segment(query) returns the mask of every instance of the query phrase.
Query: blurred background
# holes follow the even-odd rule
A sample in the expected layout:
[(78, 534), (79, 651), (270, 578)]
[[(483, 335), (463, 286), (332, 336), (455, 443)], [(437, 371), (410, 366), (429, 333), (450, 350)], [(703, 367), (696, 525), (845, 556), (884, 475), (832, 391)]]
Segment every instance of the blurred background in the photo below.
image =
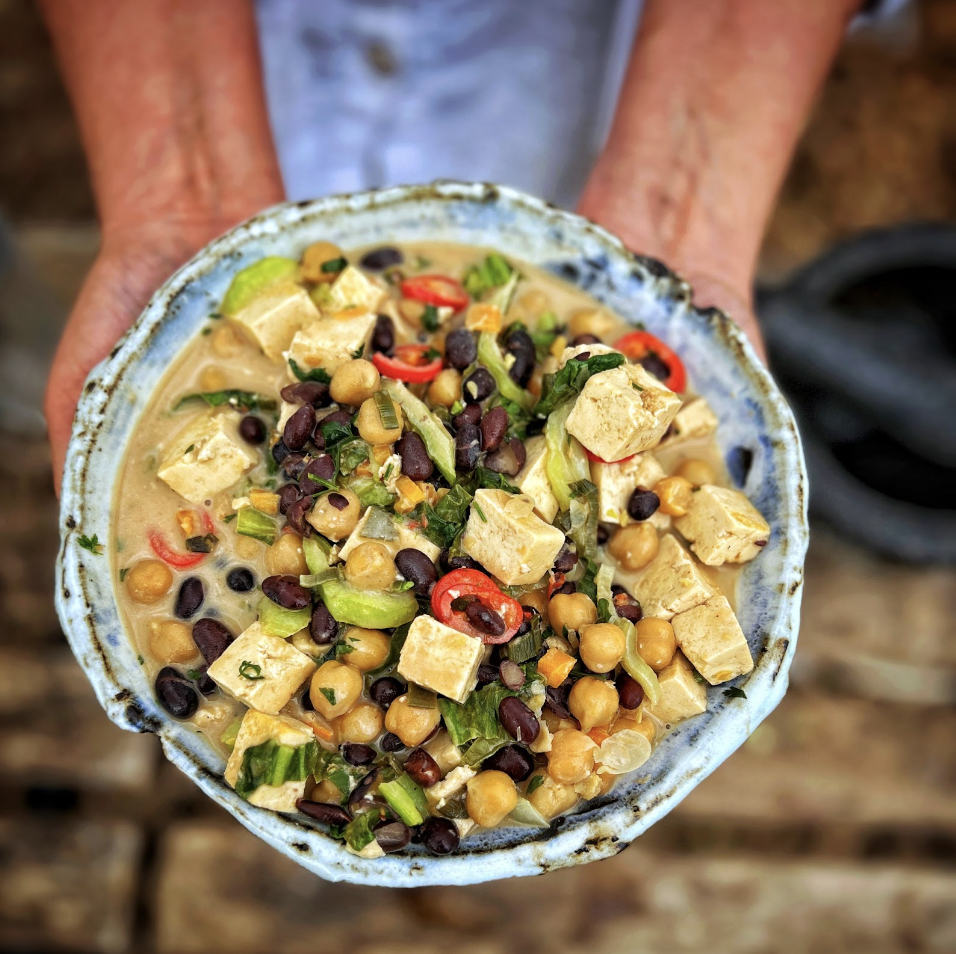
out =
[[(939, 952), (956, 950), (956, 596), (952, 405), (938, 400), (952, 384), (932, 362), (954, 346), (956, 244), (945, 223), (956, 221), (956, 2), (919, 0), (894, 20), (849, 38), (807, 129), (769, 230), (762, 261), (760, 301), (774, 360), (808, 435), (816, 508), (799, 647), (788, 698), (736, 755), (636, 844), (612, 860), (539, 878), (460, 889), (369, 889), (323, 883), (253, 838), (164, 761), (154, 738), (123, 733), (106, 719), (67, 647), (52, 607), (57, 514), (38, 403), (52, 343), (98, 246), (94, 208), (77, 134), (42, 25), (32, 3), (0, 0), (0, 602), (0, 950), (256, 954), (267, 951), (432, 952), (608, 952)], [(906, 387), (936, 423), (938, 439), (907, 444), (884, 397)], [(858, 232), (915, 222), (942, 223), (857, 240)], [(852, 344), (861, 348), (850, 388), (839, 371)]]

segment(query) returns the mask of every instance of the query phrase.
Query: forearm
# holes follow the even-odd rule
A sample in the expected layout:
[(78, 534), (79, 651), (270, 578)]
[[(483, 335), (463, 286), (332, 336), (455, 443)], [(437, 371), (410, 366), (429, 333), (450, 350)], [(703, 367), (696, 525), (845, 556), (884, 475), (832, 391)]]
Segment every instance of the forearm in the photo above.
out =
[(282, 188), (264, 101), (252, 5), (240, 0), (40, 0), (80, 126), (104, 233), (105, 244), (156, 226), (177, 228), (197, 246), (247, 215), (282, 198)]
[(582, 211), (621, 236), (633, 250), (661, 258), (694, 282), (699, 276), (745, 294), (751, 283), (764, 229), (804, 121), (860, 0), (648, 0), (607, 147), (591, 177), (581, 203)]

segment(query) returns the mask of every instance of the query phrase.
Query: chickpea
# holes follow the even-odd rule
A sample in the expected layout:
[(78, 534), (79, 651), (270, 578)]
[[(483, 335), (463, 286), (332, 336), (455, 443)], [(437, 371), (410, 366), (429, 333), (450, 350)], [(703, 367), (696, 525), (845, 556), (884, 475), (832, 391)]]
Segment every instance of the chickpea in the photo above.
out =
[(682, 461), (675, 470), (676, 475), (687, 480), (695, 487), (699, 487), (705, 484), (714, 484), (716, 480), (716, 474), (714, 469), (706, 460), (695, 458), (689, 458)]
[(362, 672), (376, 669), (383, 665), (389, 654), (391, 644), (389, 637), (379, 630), (357, 627), (351, 627), (345, 634), (344, 645), (351, 649), (346, 658), (348, 664)]
[(263, 545), (261, 542), (251, 537), (238, 535), (236, 538), (234, 545), (237, 556), (246, 560), (251, 560), (258, 557)]
[(611, 671), (621, 662), (626, 648), (626, 639), (622, 630), (614, 623), (596, 623), (584, 627), (580, 634), (579, 652), (581, 659), (589, 670), (599, 673), (606, 673)]
[(595, 743), (582, 731), (571, 729), (562, 729), (555, 733), (552, 740), (552, 748), (549, 754), (548, 769), (549, 775), (554, 781), (564, 785), (573, 785), (585, 780), (593, 769)]
[(547, 294), (543, 291), (539, 289), (532, 289), (522, 294), (518, 302), (519, 307), (529, 319), (538, 319), (540, 316), (551, 308), (551, 302)]
[(659, 672), (668, 666), (672, 660), (676, 650), (676, 640), (673, 626), (669, 621), (652, 617), (648, 617), (639, 621), (636, 625), (636, 647), (639, 655), (655, 672)]
[(516, 806), (518, 797), (514, 781), (506, 773), (496, 770), (481, 771), (467, 782), (466, 808), (469, 817), (481, 827), (490, 828), (499, 824)]
[(582, 731), (586, 733), (596, 726), (604, 726), (611, 722), (618, 710), (619, 702), (618, 693), (613, 682), (586, 676), (576, 682), (569, 695), (569, 709), (580, 723)]
[(161, 560), (146, 559), (135, 564), (126, 575), (125, 580), (126, 589), (131, 599), (138, 603), (149, 605), (154, 604), (168, 593), (173, 581), (173, 574), (169, 567)]
[[(362, 507), (358, 498), (351, 490), (342, 487), (336, 491), (318, 497), (311, 512), (305, 517), (315, 530), (331, 540), (338, 541), (348, 536), (357, 525)], [(334, 496), (344, 498), (348, 504), (340, 510), (329, 500)]]
[(329, 283), (335, 280), (339, 273), (335, 272), (325, 272), (321, 269), (323, 264), (343, 257), (342, 250), (331, 242), (321, 241), (309, 245), (303, 252), (300, 265), (302, 278), (313, 283)]
[(522, 606), (526, 606), (531, 608), (544, 618), (548, 618), (548, 605), (547, 590), (543, 588), (523, 592), (519, 597), (519, 602)]
[[(549, 820), (573, 808), (578, 802), (580, 797), (573, 787), (555, 782), (549, 775), (543, 775), (544, 781), (538, 785), (527, 797), (529, 801), (537, 811)], [(537, 777), (542, 777), (540, 772)], [(537, 776), (532, 776), (532, 781)]]
[(575, 311), (569, 318), (568, 327), (569, 338), (574, 338), (583, 334), (591, 334), (603, 341), (614, 337), (618, 324), (615, 318), (603, 310), (591, 308)]
[(425, 312), (426, 307), (426, 303), (413, 299), (402, 298), (398, 304), (398, 311), (402, 318), (411, 325), (416, 328), (422, 328), (421, 322)]
[(265, 559), (270, 575), (292, 575), (296, 576), (308, 574), (308, 566), (304, 556), (302, 545), (302, 537), (295, 533), (282, 533), (271, 546), (266, 549)]
[(227, 384), (227, 379), (225, 374), (217, 367), (207, 367), (200, 373), (199, 380), (199, 384), (202, 391), (209, 392), (223, 390)]
[(353, 359), (339, 366), (334, 373), (330, 386), (330, 393), (333, 400), (340, 404), (358, 406), (381, 389), (381, 375), (373, 363), (363, 359)]
[(588, 625), (597, 622), (597, 610), (593, 601), (584, 594), (578, 593), (571, 594), (559, 594), (551, 598), (548, 609), (548, 615), (551, 627), (560, 635), (565, 627), (570, 631), (577, 631)]
[(658, 531), (649, 522), (637, 522), (623, 527), (614, 534), (608, 546), (609, 552), (624, 569), (635, 570), (644, 568), (656, 557), (659, 546)]
[(336, 720), (336, 729), (339, 742), (351, 742), (368, 743), (373, 741), (382, 733), (384, 718), (382, 710), (374, 704), (362, 702), (358, 704)]
[(356, 547), (348, 556), (344, 571), (345, 579), (354, 586), (363, 590), (386, 590), (396, 580), (397, 570), (394, 560), (386, 547), (379, 542), (365, 542)]
[(313, 675), (310, 686), (310, 699), (315, 709), (325, 718), (333, 719), (347, 712), (361, 695), (363, 687), (363, 679), (358, 670), (334, 660), (329, 660), (321, 665)]
[(372, 445), (390, 444), (399, 439), (403, 430), (403, 420), (401, 408), (393, 399), (392, 403), (398, 422), (398, 426), (394, 428), (385, 428), (382, 423), (381, 417), (374, 399), (368, 398), (362, 403), (356, 421), (356, 425), (362, 438)]
[(149, 623), (148, 645), (150, 653), (157, 661), (165, 663), (184, 663), (198, 656), (198, 649), (192, 638), (191, 627), (177, 620), (154, 620)]
[(385, 728), (400, 738), (404, 745), (411, 747), (417, 746), (424, 742), (439, 724), (440, 710), (435, 709), (411, 707), (408, 703), (407, 694), (402, 694), (391, 703), (385, 715)]
[(459, 371), (452, 368), (446, 368), (439, 373), (432, 382), (428, 389), (427, 395), (431, 404), (451, 407), (461, 396), (462, 377)]
[(659, 480), (653, 489), (660, 499), (659, 512), (675, 517), (685, 516), (690, 506), (693, 487), (690, 481), (681, 476), (669, 476)]
[(242, 333), (230, 321), (222, 321), (217, 324), (210, 337), (211, 346), (214, 353), (219, 357), (228, 358), (236, 357), (245, 347), (246, 341)]
[(626, 716), (624, 714), (616, 720), (609, 730), (609, 734), (613, 735), (618, 732), (625, 730), (633, 730), (645, 736), (650, 744), (653, 746), (656, 740), (656, 727), (650, 717), (636, 718), (637, 713), (632, 713), (628, 712)]

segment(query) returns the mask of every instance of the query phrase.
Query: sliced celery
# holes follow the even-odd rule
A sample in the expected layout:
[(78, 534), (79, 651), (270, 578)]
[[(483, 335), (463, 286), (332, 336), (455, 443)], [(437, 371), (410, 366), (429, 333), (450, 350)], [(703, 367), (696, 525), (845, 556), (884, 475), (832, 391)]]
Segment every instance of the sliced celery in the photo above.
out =
[(295, 276), (298, 266), (296, 260), (275, 256), (271, 256), (262, 259), (243, 269), (235, 275), (220, 305), (220, 312), (227, 317), (237, 314), (270, 285), (284, 278), (291, 278)]
[(311, 618), (311, 611), (308, 607), (297, 610), (286, 609), (277, 605), (266, 597), (262, 597), (258, 605), (258, 621), (262, 630), (266, 635), (284, 638), (291, 636), (308, 626)]
[(257, 539), (269, 545), (274, 543), (277, 531), (275, 521), (265, 514), (250, 506), (240, 508), (235, 527), (237, 533)]
[(314, 537), (305, 537), (302, 543), (303, 552), (309, 569), (312, 574), (319, 574), (329, 569), (329, 555), (331, 551), (330, 545)]
[(534, 405), (536, 400), (534, 396), (515, 382), (510, 376), (509, 370), (497, 341), (496, 335), (491, 332), (483, 332), (479, 335), (478, 352), (478, 361), (484, 365), (494, 378), (499, 391), (504, 398), (517, 404), (525, 410), (530, 410)]
[(573, 407), (573, 402), (569, 402), (551, 413), (547, 420), (545, 431), (548, 460), (546, 469), (550, 484), (561, 510), (568, 510), (572, 496), (571, 485), (577, 481), (590, 479), (590, 468), (583, 448), (576, 438), (567, 433), (566, 420)]
[(418, 612), (418, 602), (412, 592), (387, 592), (359, 590), (343, 580), (332, 580), (321, 585), (319, 589), (322, 599), (332, 616), (339, 622), (375, 629), (390, 629), (411, 621)]
[(454, 484), (457, 479), (455, 464), (455, 442), (438, 417), (433, 414), (423, 402), (416, 397), (400, 382), (390, 379), (383, 379), (383, 388), (402, 408), (410, 425), (423, 440), (429, 456), (449, 483)]

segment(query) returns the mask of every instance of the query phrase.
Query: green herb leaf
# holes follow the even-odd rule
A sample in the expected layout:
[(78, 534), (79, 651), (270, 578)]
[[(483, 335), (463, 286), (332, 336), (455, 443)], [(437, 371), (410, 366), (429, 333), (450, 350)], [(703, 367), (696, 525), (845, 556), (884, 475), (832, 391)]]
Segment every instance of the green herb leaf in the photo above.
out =
[(202, 536), (195, 536), (186, 539), (185, 544), (187, 552), (202, 553), (211, 553), (219, 538), (214, 533), (209, 533)]
[(458, 746), (476, 739), (497, 739), (503, 735), (507, 736), (500, 724), (498, 717), (498, 707), (503, 699), (516, 694), (499, 683), (495, 682), (472, 692), (463, 705), (443, 697), (438, 698), (438, 704), (447, 729), (452, 740)]
[(138, 654), (137, 656), (137, 660), (140, 666), (144, 665), (145, 661), (144, 656), (143, 658), (142, 654)]
[(585, 361), (570, 360), (555, 375), (546, 375), (543, 384), (542, 395), (534, 410), (536, 417), (546, 417), (560, 405), (579, 394), (588, 380), (594, 375), (621, 366), (627, 359), (619, 353), (593, 355)]
[(440, 322), (438, 309), (434, 305), (428, 304), (425, 308), (421, 321), (423, 328), (430, 332), (434, 332), (438, 330)]
[(299, 366), (295, 360), (290, 358), (288, 362), (293, 373), (299, 381), (315, 381), (320, 383), (331, 384), (331, 376), (322, 368), (317, 368), (305, 371)]
[(200, 679), (205, 673), (201, 670), (193, 668), (189, 668), (186, 672), (186, 675), (189, 680), (196, 681)]
[(745, 691), (737, 687), (730, 687), (722, 691), (724, 696), (730, 698), (739, 698), (746, 699), (747, 697)]
[(122, 568), (119, 572), (119, 576), (120, 582), (124, 582), (129, 570), (128, 566), (127, 568)]
[(488, 523), (487, 518), (481, 508), (477, 503), (473, 503), (473, 507), (478, 514), (483, 523)]
[(85, 535), (81, 535), (78, 540), (79, 546), (96, 555), (101, 555), (103, 552), (103, 545), (99, 542), (97, 534), (94, 534), (90, 537)]
[(261, 674), (261, 666), (245, 660), (241, 662), (239, 669), (239, 676), (250, 681), (257, 681), (265, 679)]
[(326, 687), (320, 687), (320, 691), (322, 694), (332, 706), (336, 705), (336, 695), (334, 689)]
[(520, 494), (519, 489), (510, 483), (505, 476), (489, 469), (483, 466), (479, 466), (474, 471), (473, 478), (471, 482), (475, 489), (482, 488), (503, 490), (513, 494)]
[(472, 266), (466, 271), (462, 283), (469, 295), (476, 299), (492, 289), (506, 284), (514, 272), (512, 266), (499, 254), (493, 252), (487, 256), (482, 263)]
[(342, 272), (348, 265), (347, 259), (342, 256), (337, 258), (328, 260), (322, 263), (320, 267), (320, 272), (327, 274)]
[(223, 523), (229, 523), (236, 519), (238, 515), (237, 513), (232, 513), (223, 518)]
[(364, 344), (358, 347), (355, 351), (351, 352), (351, 359), (358, 359), (362, 358), (365, 348)]
[(464, 528), (468, 508), (472, 502), (473, 496), (462, 484), (457, 484), (434, 506), (425, 503), (419, 504), (414, 513), (418, 519), (424, 518), (426, 523), (422, 531), (426, 538), (439, 547), (449, 547)]
[(375, 840), (374, 827), (386, 817), (383, 809), (378, 808), (355, 816), (344, 829), (343, 836), (346, 843), (355, 851), (360, 851)]
[(326, 445), (333, 444), (344, 439), (352, 436), (352, 432), (350, 424), (337, 421), (320, 424), (320, 429), (321, 433), (325, 439)]
[(175, 404), (173, 410), (178, 410), (185, 404), (201, 401), (212, 407), (217, 407), (227, 404), (243, 414), (251, 410), (274, 410), (276, 406), (276, 401), (256, 393), (235, 389), (225, 389), (220, 391), (210, 392), (198, 392), (185, 395)]
[(535, 791), (544, 783), (545, 779), (544, 774), (536, 774), (530, 780), (526, 791), (526, 795), (529, 796)]

